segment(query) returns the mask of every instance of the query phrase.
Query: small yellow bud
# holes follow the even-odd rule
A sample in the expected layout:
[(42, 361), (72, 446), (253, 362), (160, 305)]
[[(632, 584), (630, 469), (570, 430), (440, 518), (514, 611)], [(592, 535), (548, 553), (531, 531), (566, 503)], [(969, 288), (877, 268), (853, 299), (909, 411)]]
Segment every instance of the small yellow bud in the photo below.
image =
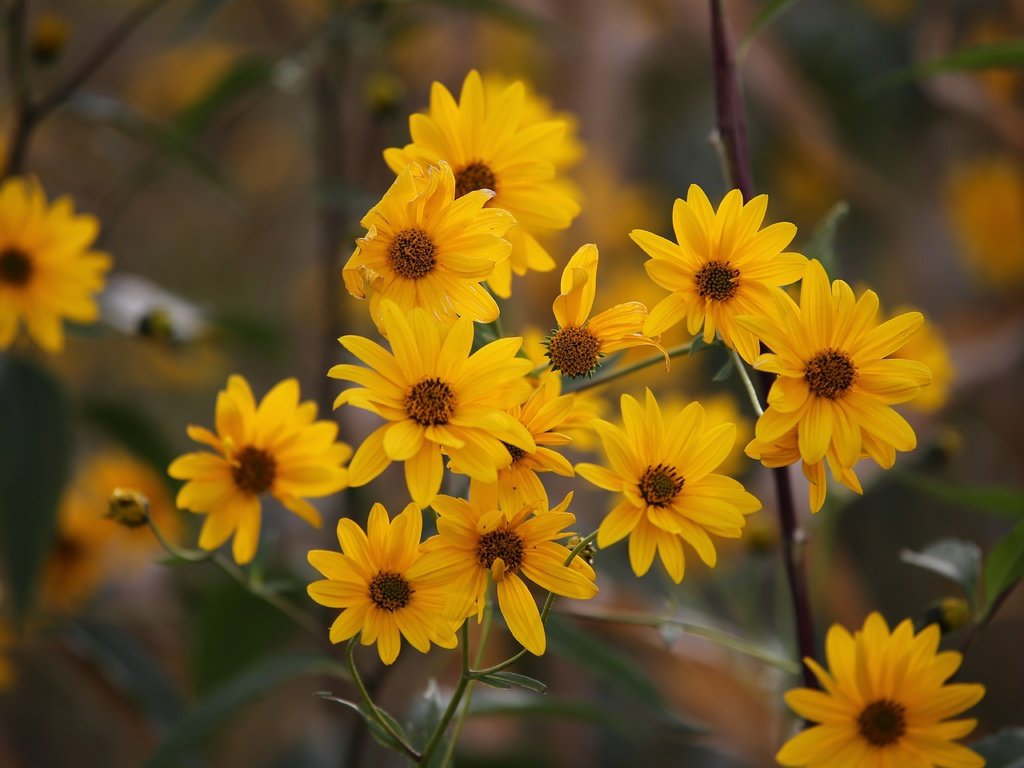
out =
[(167, 310), (160, 308), (154, 308), (140, 319), (138, 325), (138, 331), (141, 336), (163, 342), (171, 342), (175, 336), (171, 315)]
[(934, 603), (926, 610), (923, 625), (938, 624), (943, 635), (951, 633), (964, 627), (971, 621), (971, 608), (965, 599), (958, 597), (946, 597)]
[(405, 87), (402, 81), (393, 75), (383, 72), (379, 72), (369, 76), (364, 85), (364, 99), (366, 104), (374, 114), (386, 114), (397, 108), (401, 103), (404, 96)]
[(779, 538), (777, 529), (772, 525), (763, 522), (759, 523), (749, 523), (743, 539), (748, 551), (754, 554), (771, 554), (777, 546)]
[(128, 528), (136, 528), (144, 525), (148, 522), (150, 505), (148, 498), (137, 489), (115, 488), (112, 493), (109, 500), (107, 517)]
[[(589, 542), (579, 553), (576, 557), (581, 560), (592, 566), (597, 551), (593, 542)], [(566, 541), (565, 545), (570, 551), (575, 549), (583, 540), (583, 536), (574, 535)]]
[(33, 60), (40, 64), (48, 64), (53, 62), (61, 55), (70, 36), (71, 30), (70, 24), (61, 16), (51, 11), (45, 11), (36, 18), (32, 27), (30, 47)]

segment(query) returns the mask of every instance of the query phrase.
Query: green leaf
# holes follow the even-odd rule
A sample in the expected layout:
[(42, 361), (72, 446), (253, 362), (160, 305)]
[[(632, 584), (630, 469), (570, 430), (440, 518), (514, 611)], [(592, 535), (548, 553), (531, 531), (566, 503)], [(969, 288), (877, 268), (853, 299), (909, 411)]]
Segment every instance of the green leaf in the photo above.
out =
[(710, 342), (705, 341), (702, 333), (693, 338), (688, 354), (693, 355), (705, 349), (711, 348), (719, 345), (718, 339), (717, 337)]
[(491, 18), (533, 32), (541, 31), (551, 24), (541, 17), (503, 0), (427, 0), (432, 4)]
[(1024, 768), (1024, 727), (1014, 726), (1003, 729), (996, 733), (970, 744), (970, 748), (986, 759), (986, 768)]
[(542, 682), (524, 675), (502, 671), (482, 675), (477, 675), (473, 678), (486, 685), (500, 689), (509, 689), (515, 687), (524, 688), (539, 693), (547, 692), (547, 686)]
[[(334, 696), (328, 692), (320, 692), (320, 698), (341, 704), (360, 714), (364, 719), (370, 731), (371, 735), (381, 746), (398, 751), (402, 750), (401, 745), (388, 731), (384, 729), (373, 715), (368, 705), (364, 702), (358, 704), (349, 700)], [(384, 710), (378, 707), (376, 711), (394, 730), (398, 734), (408, 743), (408, 736), (403, 728), (394, 717)]]
[(232, 716), (249, 704), (284, 683), (301, 676), (328, 676), (340, 679), (348, 679), (347, 670), (328, 656), (320, 654), (284, 653), (276, 655), (250, 667), (214, 691), (192, 708), (184, 718), (178, 722), (145, 765), (149, 768), (179, 765), (189, 752), (200, 745)]
[(743, 59), (751, 45), (758, 35), (788, 9), (797, 0), (768, 0), (765, 4), (744, 35), (738, 51), (738, 58)]
[(963, 590), (972, 607), (972, 612), (976, 611), (979, 579), (981, 571), (981, 549), (973, 542), (956, 539), (944, 539), (931, 543), (919, 552), (907, 549), (901, 550), (900, 557), (902, 561), (939, 574), (959, 585)]
[(944, 482), (926, 475), (909, 472), (898, 472), (893, 478), (908, 486), (921, 491), (943, 501), (958, 504), (1001, 516), (1016, 518), (1024, 518), (1024, 491), (1012, 488), (969, 486), (962, 486)]
[(59, 502), (70, 474), (73, 436), (72, 411), (68, 396), (62, 384), (45, 370), (29, 362), (7, 355), (0, 355), (0, 558), (6, 565), (6, 574), (15, 617), (19, 621), (29, 612), (43, 565), (53, 543)]
[(809, 241), (804, 245), (803, 252), (809, 259), (816, 259), (825, 267), (827, 274), (834, 275), (839, 273), (838, 266), (836, 261), (835, 246), (838, 226), (849, 213), (849, 205), (844, 201), (838, 201), (832, 207), (817, 226)]
[(729, 379), (733, 373), (734, 369), (734, 365), (733, 358), (730, 356), (714, 375), (711, 380), (716, 383), (720, 383)]
[(987, 617), (995, 603), (1004, 592), (1013, 588), (1024, 575), (1024, 520), (996, 543), (986, 559), (984, 573), (985, 606), (982, 617)]
[(166, 474), (167, 468), (176, 456), (176, 452), (164, 436), (158, 424), (142, 410), (128, 403), (112, 400), (99, 399), (85, 402), (80, 409), (80, 416), (113, 439), (134, 455), (148, 462), (170, 483), (170, 479)]
[(1024, 40), (1003, 41), (968, 47), (944, 57), (920, 63), (909, 68), (890, 74), (874, 84), (879, 89), (948, 72), (971, 71), (980, 71), (994, 69), (1017, 69), (1024, 68)]
[(239, 59), (232, 64), (218, 81), (211, 86), (202, 97), (182, 111), (174, 120), (174, 125), (183, 135), (193, 136), (211, 124), (224, 109), (241, 97), (268, 84), (273, 69), (270, 62), (260, 57), (248, 56)]

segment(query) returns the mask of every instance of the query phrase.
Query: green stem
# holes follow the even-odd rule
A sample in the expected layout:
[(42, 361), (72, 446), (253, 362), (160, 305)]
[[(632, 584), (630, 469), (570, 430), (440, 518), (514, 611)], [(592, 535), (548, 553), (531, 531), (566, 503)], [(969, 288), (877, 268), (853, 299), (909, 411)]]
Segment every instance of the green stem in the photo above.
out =
[(447, 728), (457, 710), (471, 680), (469, 642), (469, 621), (467, 617), (462, 626), (460, 639), (462, 664), (458, 684), (446, 709), (427, 743), (419, 760), (423, 763), (427, 764), (440, 743)]
[[(451, 764), (456, 746), (458, 742), (467, 717), (476, 683), (476, 680), (470, 680), (467, 686), (463, 704), (461, 709), (456, 719), (453, 731), (441, 763), (441, 768), (446, 768)], [(477, 650), (473, 664), (477, 668), (482, 662), (486, 645), (492, 624), (493, 609), (489, 599), (484, 606), (484, 618)]]
[(754, 410), (759, 418), (764, 412), (755, 388), (743, 361), (735, 349), (731, 349), (730, 352), (733, 362), (747, 393)]
[[(591, 377), (571, 380), (564, 388), (566, 393), (581, 391), (605, 384), (621, 378), (660, 362), (665, 361), (666, 357), (673, 358), (690, 354), (695, 342), (691, 341), (666, 350), (665, 354), (653, 355), (626, 366), (599, 371)], [(547, 367), (537, 369), (543, 372)]]
[(417, 762), (422, 760), (423, 756), (410, 746), (382, 715), (373, 701), (367, 688), (358, 673), (354, 658), (354, 650), (360, 635), (356, 634), (348, 643), (346, 649), (346, 659), (350, 675), (365, 703), (369, 713), (377, 724), (400, 746), (402, 751), (413, 760)]

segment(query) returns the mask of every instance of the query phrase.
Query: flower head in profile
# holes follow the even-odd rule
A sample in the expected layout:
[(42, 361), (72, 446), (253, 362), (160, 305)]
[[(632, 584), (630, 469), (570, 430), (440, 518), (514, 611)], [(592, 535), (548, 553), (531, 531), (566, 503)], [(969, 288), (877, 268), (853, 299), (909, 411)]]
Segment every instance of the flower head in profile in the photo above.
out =
[(365, 438), (351, 461), (349, 483), (360, 487), (377, 477), (392, 461), (405, 461), (405, 476), (412, 500), (422, 507), (430, 506), (440, 487), (444, 468), (442, 452), (450, 457), (452, 470), (485, 482), (496, 482), (498, 469), (511, 464), (510, 450), (536, 451), (534, 440), (520, 421), (507, 412), (527, 400), (531, 391), (526, 375), (532, 368), (530, 361), (516, 356), (522, 339), (506, 338), (489, 343), (471, 355), (474, 333), (470, 318), (459, 318), (449, 327), (438, 324), (424, 309), (405, 312), (388, 300), (381, 305), (391, 352), (363, 337), (351, 335), (340, 338), (341, 345), (366, 365), (342, 364), (334, 366), (327, 375), (362, 385), (342, 391), (334, 405), (349, 404), (377, 414), (388, 422)]
[(455, 180), (449, 165), (442, 161), (439, 166), (425, 169), (414, 163), (404, 168), (383, 198), (361, 219), (368, 232), (357, 241), (357, 248), (342, 270), (347, 290), (359, 299), (370, 295), (370, 311), (375, 323), (382, 328), (380, 302), (387, 298), (404, 309), (423, 308), (443, 319), (465, 316), (480, 322), (491, 322), (499, 316), (498, 305), (482, 284), (494, 271), (495, 263), (507, 260), (511, 245), (501, 237), (515, 223), (510, 214), (502, 209), (482, 207), (494, 196), (491, 190), (476, 190), (455, 199)]
[(433, 506), (439, 515), (437, 522), (438, 534), (423, 544), (426, 551), (437, 554), (436, 566), (447, 578), (451, 598), (447, 610), (456, 620), (473, 614), (482, 615), (487, 587), (492, 580), (496, 585), (498, 604), (511, 633), (522, 646), (535, 655), (542, 655), (546, 648), (546, 636), (537, 605), (524, 580), (528, 579), (549, 592), (576, 599), (588, 599), (597, 594), (594, 569), (578, 557), (566, 565), (571, 550), (559, 542), (573, 535), (564, 528), (575, 523), (575, 516), (566, 511), (572, 497), (571, 493), (556, 507), (550, 510), (533, 505), (514, 510), (503, 510), (493, 489), (482, 488), (468, 500), (445, 496), (437, 496)]
[(792, 223), (778, 222), (761, 229), (768, 203), (767, 195), (761, 195), (744, 204), (740, 190), (729, 191), (716, 212), (701, 187), (690, 185), (686, 200), (676, 199), (671, 218), (677, 243), (643, 230), (634, 230), (629, 236), (652, 258), (645, 264), (648, 275), (655, 283), (673, 292), (652, 309), (644, 327), (646, 334), (660, 334), (685, 319), (689, 334), (697, 334), (703, 326), (703, 341), (711, 343), (716, 332), (750, 364), (759, 354), (758, 337), (750, 329), (737, 324), (736, 318), (741, 315), (759, 315), (774, 312), (774, 296), (780, 288), (801, 279), (807, 259), (798, 253), (784, 251), (797, 233)]
[(525, 112), (526, 90), (522, 82), (515, 82), (497, 92), (486, 90), (480, 76), (474, 69), (466, 76), (458, 102), (441, 82), (432, 83), (428, 112), (410, 116), (411, 143), (402, 148), (387, 148), (383, 158), (394, 172), (399, 173), (412, 161), (427, 166), (446, 161), (454, 171), (456, 197), (487, 188), (495, 193), (488, 205), (509, 211), (518, 225), (506, 234), (513, 246), (510, 259), (500, 263), (488, 282), (499, 296), (510, 295), (512, 273), (523, 275), (528, 269), (544, 271), (553, 269), (556, 263), (535, 238), (537, 233), (568, 228), (580, 209), (565, 182), (558, 176), (557, 165), (564, 155), (563, 143), (568, 123), (532, 108), (533, 118)]
[(865, 452), (885, 469), (893, 466), (896, 450), (907, 451), (916, 447), (916, 436), (907, 421), (889, 406), (913, 399), (932, 378), (927, 367), (916, 361), (888, 358), (906, 343), (921, 326), (924, 317), (916, 312), (901, 314), (879, 325), (876, 320), (879, 303), (876, 293), (867, 290), (858, 300), (845, 282), (837, 279), (831, 285), (821, 264), (815, 260), (809, 264), (801, 286), (799, 306), (782, 291), (777, 294), (775, 311), (769, 315), (740, 317), (738, 322), (756, 333), (773, 351), (756, 359), (755, 368), (777, 374), (768, 396), (768, 408), (756, 423), (755, 437), (761, 444), (777, 444), (795, 427), (800, 458), (809, 465), (818, 464), (831, 450), (840, 467), (852, 467)]
[(171, 477), (187, 481), (178, 494), (177, 506), (206, 515), (200, 534), (199, 547), (214, 551), (233, 535), (233, 555), (236, 562), (244, 565), (253, 559), (259, 542), (261, 522), (261, 497), (268, 492), (285, 507), (316, 528), (322, 524), (320, 514), (305, 498), (330, 495), (346, 487), (347, 471), (342, 465), (353, 453), (347, 444), (336, 441), (339, 426), (333, 421), (317, 421), (317, 407), (313, 401), (300, 402), (299, 383), (293, 378), (277, 383), (257, 405), (248, 382), (241, 375), (231, 375), (226, 388), (218, 394), (216, 406), (216, 432), (191, 424), (187, 430), (190, 437), (214, 450), (189, 453), (176, 459), (169, 467)]
[(62, 196), (49, 205), (40, 184), (33, 179), (11, 178), (0, 185), (0, 350), (6, 349), (16, 337), (20, 323), (24, 323), (29, 335), (47, 352), (58, 352), (63, 348), (62, 317), (81, 324), (95, 322), (99, 316), (99, 309), (94, 297), (103, 287), (105, 273), (110, 269), (111, 259), (107, 254), (89, 249), (98, 235), (99, 225), (94, 216), (75, 214), (71, 199)]
[(599, 366), (602, 358), (612, 352), (638, 346), (650, 346), (664, 353), (656, 338), (650, 338), (641, 332), (647, 315), (646, 307), (638, 302), (629, 302), (616, 305), (591, 317), (596, 290), (596, 283), (599, 255), (596, 245), (588, 244), (580, 247), (569, 261), (562, 273), (560, 294), (553, 303), (553, 310), (558, 327), (546, 338), (547, 355), (552, 370), (573, 378), (592, 374)]
[(629, 559), (637, 577), (647, 573), (657, 553), (674, 582), (680, 583), (685, 573), (684, 542), (694, 549), (705, 564), (714, 568), (718, 556), (711, 537), (740, 538), (747, 516), (762, 506), (737, 480), (712, 472), (727, 459), (735, 443), (736, 426), (728, 423), (708, 428), (703, 407), (697, 402), (689, 404), (667, 423), (653, 394), (648, 389), (644, 405), (628, 394), (621, 397), (622, 428), (600, 419), (593, 424), (602, 441), (609, 466), (586, 463), (576, 464), (576, 473), (600, 488), (623, 495), (621, 499), (600, 524), (597, 545), (603, 549), (629, 536)]
[(951, 651), (939, 652), (940, 627), (932, 623), (916, 635), (910, 620), (904, 620), (891, 632), (883, 617), (873, 612), (853, 635), (840, 625), (831, 626), (825, 643), (829, 670), (825, 670), (812, 659), (804, 659), (823, 686), (823, 691), (802, 688), (789, 691), (785, 698), (794, 713), (817, 724), (795, 736), (783, 746), (775, 758), (783, 766), (885, 768), (892, 766), (937, 766), (943, 768), (979, 768), (985, 764), (983, 757), (955, 742), (972, 731), (977, 723), (974, 719), (949, 720), (977, 703), (984, 695), (983, 685), (946, 682), (961, 665), (961, 653)]
[(402, 637), (418, 651), (426, 653), (432, 643), (445, 648), (454, 648), (457, 643), (454, 631), (458, 624), (444, 618), (448, 586), (431, 564), (432, 556), (421, 553), (422, 513), (415, 504), (410, 504), (391, 521), (384, 506), (376, 502), (372, 507), (365, 532), (351, 519), (343, 519), (338, 522), (337, 534), (341, 551), (312, 550), (307, 559), (325, 578), (308, 585), (308, 595), (322, 606), (343, 609), (330, 628), (330, 642), (339, 643), (359, 633), (362, 645), (376, 644), (382, 663), (392, 664), (398, 656)]

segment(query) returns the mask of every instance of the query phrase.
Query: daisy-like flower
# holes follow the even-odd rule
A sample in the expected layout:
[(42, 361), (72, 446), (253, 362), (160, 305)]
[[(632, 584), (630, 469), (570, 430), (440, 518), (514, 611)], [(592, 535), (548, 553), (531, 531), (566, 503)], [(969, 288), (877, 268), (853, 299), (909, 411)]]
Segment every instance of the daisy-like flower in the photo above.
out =
[(411, 164), (402, 170), (389, 190), (361, 221), (368, 233), (357, 241), (357, 248), (343, 269), (344, 284), (353, 296), (364, 299), (369, 292), (371, 316), (381, 329), (380, 301), (388, 298), (404, 309), (424, 308), (444, 319), (465, 316), (480, 322), (491, 322), (499, 316), (499, 306), (481, 283), (491, 277), (496, 262), (506, 261), (512, 246), (501, 237), (514, 223), (512, 216), (505, 210), (483, 207), (495, 194), (489, 190), (476, 190), (455, 199), (455, 179), (449, 165), (442, 161), (438, 167), (421, 168), (418, 164)]
[(437, 522), (438, 534), (424, 542), (425, 550), (438, 556), (435, 566), (447, 577), (451, 599), (446, 610), (457, 620), (475, 614), (482, 618), (485, 594), (490, 581), (495, 582), (499, 608), (512, 634), (521, 645), (535, 655), (542, 655), (546, 648), (546, 636), (537, 605), (523, 578), (527, 578), (549, 592), (576, 599), (588, 599), (597, 594), (594, 569), (578, 557), (566, 566), (570, 550), (559, 542), (573, 535), (563, 529), (575, 523), (575, 516), (565, 511), (573, 496), (570, 492), (557, 507), (549, 511), (534, 504), (517, 510), (502, 509), (492, 489), (481, 489), (468, 500), (439, 495), (433, 505), (439, 516)]
[(768, 203), (767, 195), (759, 195), (744, 205), (740, 190), (729, 191), (716, 212), (700, 186), (690, 185), (686, 200), (677, 199), (671, 212), (676, 243), (645, 230), (634, 230), (629, 236), (652, 258), (644, 265), (653, 282), (673, 292), (652, 308), (643, 330), (649, 335), (660, 334), (685, 319), (688, 333), (696, 335), (703, 325), (703, 340), (710, 343), (717, 331), (728, 346), (735, 349), (749, 364), (759, 355), (759, 342), (755, 333), (735, 322), (739, 315), (763, 315), (774, 311), (774, 296), (780, 288), (801, 279), (807, 259), (799, 253), (785, 251), (797, 232), (792, 223), (778, 222), (761, 229)]
[(199, 547), (211, 551), (218, 548), (233, 534), (233, 557), (239, 565), (252, 561), (258, 546), (261, 521), (261, 496), (269, 492), (285, 507), (316, 528), (322, 524), (319, 512), (304, 498), (330, 495), (346, 487), (347, 471), (342, 465), (353, 453), (348, 445), (335, 441), (339, 428), (334, 421), (316, 421), (317, 407), (313, 401), (299, 402), (299, 383), (294, 379), (284, 380), (271, 389), (257, 406), (248, 382), (241, 375), (231, 375), (226, 388), (218, 394), (216, 406), (216, 432), (191, 424), (187, 430), (189, 438), (213, 448), (215, 452), (193, 452), (180, 457), (169, 466), (169, 476), (187, 481), (176, 497), (178, 507), (207, 515), (200, 532)]
[(795, 427), (800, 457), (808, 464), (817, 464), (832, 449), (840, 467), (852, 467), (864, 452), (886, 469), (895, 462), (895, 451), (914, 450), (917, 439), (908, 422), (889, 406), (912, 399), (932, 378), (927, 367), (916, 361), (886, 358), (905, 344), (921, 326), (924, 316), (916, 312), (902, 314), (876, 325), (879, 301), (874, 291), (867, 291), (857, 300), (847, 283), (838, 279), (831, 284), (820, 262), (810, 261), (802, 283), (799, 306), (783, 292), (778, 291), (775, 309), (770, 315), (739, 317), (738, 322), (758, 335), (775, 352), (757, 357), (755, 368), (779, 375), (768, 393), (768, 407), (755, 426), (755, 438), (762, 443), (777, 444)]
[(525, 88), (521, 82), (513, 83), (494, 96), (486, 94), (480, 75), (474, 70), (466, 76), (458, 103), (442, 84), (433, 82), (428, 112), (410, 116), (411, 143), (402, 148), (387, 148), (383, 157), (393, 172), (400, 173), (411, 161), (433, 166), (444, 160), (452, 166), (455, 178), (455, 195), (461, 196), (475, 190), (488, 189), (496, 193), (488, 206), (509, 210), (517, 224), (507, 235), (513, 246), (510, 260), (499, 263), (489, 283), (498, 295), (508, 297), (511, 289), (511, 273), (525, 274), (528, 269), (546, 271), (555, 268), (553, 259), (534, 237), (535, 233), (568, 228), (580, 208), (557, 173), (556, 163), (562, 155), (561, 145), (567, 129), (566, 121), (557, 119), (527, 120), (524, 115)]
[[(560, 380), (550, 378), (543, 381), (524, 404), (510, 410), (510, 414), (523, 424), (534, 440), (537, 450), (525, 451), (514, 446), (507, 446), (512, 459), (510, 466), (498, 470), (496, 482), (500, 506), (507, 509), (518, 509), (536, 502), (547, 509), (548, 497), (538, 473), (551, 472), (570, 477), (574, 474), (571, 462), (548, 446), (563, 446), (572, 442), (571, 438), (560, 431), (572, 415), (575, 404), (574, 395), (560, 395)], [(471, 480), (471, 493), (479, 493), (480, 481)]]
[(362, 385), (342, 392), (335, 401), (335, 408), (347, 403), (375, 413), (388, 421), (366, 438), (354, 454), (349, 470), (349, 484), (358, 487), (376, 478), (392, 461), (405, 461), (405, 476), (412, 500), (422, 507), (430, 506), (439, 490), (443, 473), (442, 451), (451, 458), (451, 468), (479, 481), (496, 482), (498, 469), (510, 465), (512, 457), (508, 446), (530, 452), (537, 450), (533, 438), (520, 421), (506, 411), (523, 403), (532, 391), (526, 375), (532, 368), (530, 361), (516, 356), (522, 340), (514, 337), (495, 340), (471, 355), (474, 327), (469, 318), (459, 318), (449, 327), (441, 326), (422, 308), (404, 312), (391, 301), (384, 301), (382, 311), (391, 352), (363, 337), (352, 335), (339, 338), (341, 344), (368, 367), (344, 363), (333, 367), (327, 375)]
[(629, 536), (629, 559), (637, 577), (647, 573), (657, 552), (667, 572), (677, 584), (683, 579), (685, 568), (683, 542), (691, 546), (706, 565), (714, 568), (718, 557), (711, 535), (740, 539), (746, 516), (761, 508), (761, 503), (736, 480), (712, 471), (727, 459), (735, 443), (736, 426), (728, 423), (706, 428), (704, 408), (697, 402), (689, 404), (667, 424), (654, 396), (648, 388), (644, 406), (628, 394), (621, 397), (623, 428), (599, 419), (593, 425), (602, 440), (609, 467), (588, 463), (576, 464), (576, 472), (597, 487), (624, 495), (599, 526), (597, 544), (603, 549)]
[(601, 358), (614, 351), (642, 345), (651, 346), (664, 353), (656, 338), (649, 338), (641, 332), (647, 317), (646, 307), (638, 302), (623, 303), (590, 317), (594, 302), (599, 255), (596, 245), (588, 244), (580, 247), (566, 265), (561, 277), (560, 294), (553, 303), (553, 310), (558, 327), (548, 336), (545, 343), (551, 369), (573, 378), (592, 374), (599, 367)]
[(823, 692), (804, 688), (789, 691), (784, 698), (796, 714), (818, 724), (796, 735), (783, 746), (775, 758), (784, 766), (882, 768), (901, 767), (979, 768), (986, 763), (981, 756), (954, 741), (968, 735), (976, 725), (975, 719), (948, 720), (976, 704), (985, 695), (982, 684), (944, 684), (961, 664), (961, 653), (951, 651), (939, 652), (940, 628), (932, 623), (916, 635), (910, 620), (904, 620), (892, 632), (879, 613), (871, 613), (861, 630), (852, 635), (844, 628), (833, 624), (826, 637), (828, 672), (812, 659), (804, 659), (824, 687)]
[(66, 197), (57, 198), (50, 206), (39, 183), (33, 179), (12, 178), (0, 185), (0, 350), (7, 348), (15, 338), (21, 320), (32, 338), (47, 352), (59, 352), (63, 346), (62, 316), (77, 323), (94, 323), (100, 314), (94, 297), (103, 287), (105, 273), (110, 269), (111, 259), (107, 254), (89, 249), (100, 229), (97, 219), (89, 215), (75, 214), (72, 201)]
[(351, 519), (339, 520), (337, 531), (341, 552), (315, 550), (308, 552), (308, 561), (326, 578), (308, 585), (308, 593), (314, 601), (326, 607), (343, 609), (331, 626), (329, 636), (332, 643), (339, 643), (359, 633), (362, 645), (376, 644), (383, 664), (392, 664), (399, 654), (402, 636), (418, 651), (426, 653), (432, 643), (445, 648), (454, 648), (457, 643), (455, 632), (458, 624), (444, 618), (448, 586), (430, 561), (434, 558), (421, 552), (422, 514), (416, 504), (410, 504), (391, 521), (384, 506), (376, 502), (370, 512), (366, 533)]

